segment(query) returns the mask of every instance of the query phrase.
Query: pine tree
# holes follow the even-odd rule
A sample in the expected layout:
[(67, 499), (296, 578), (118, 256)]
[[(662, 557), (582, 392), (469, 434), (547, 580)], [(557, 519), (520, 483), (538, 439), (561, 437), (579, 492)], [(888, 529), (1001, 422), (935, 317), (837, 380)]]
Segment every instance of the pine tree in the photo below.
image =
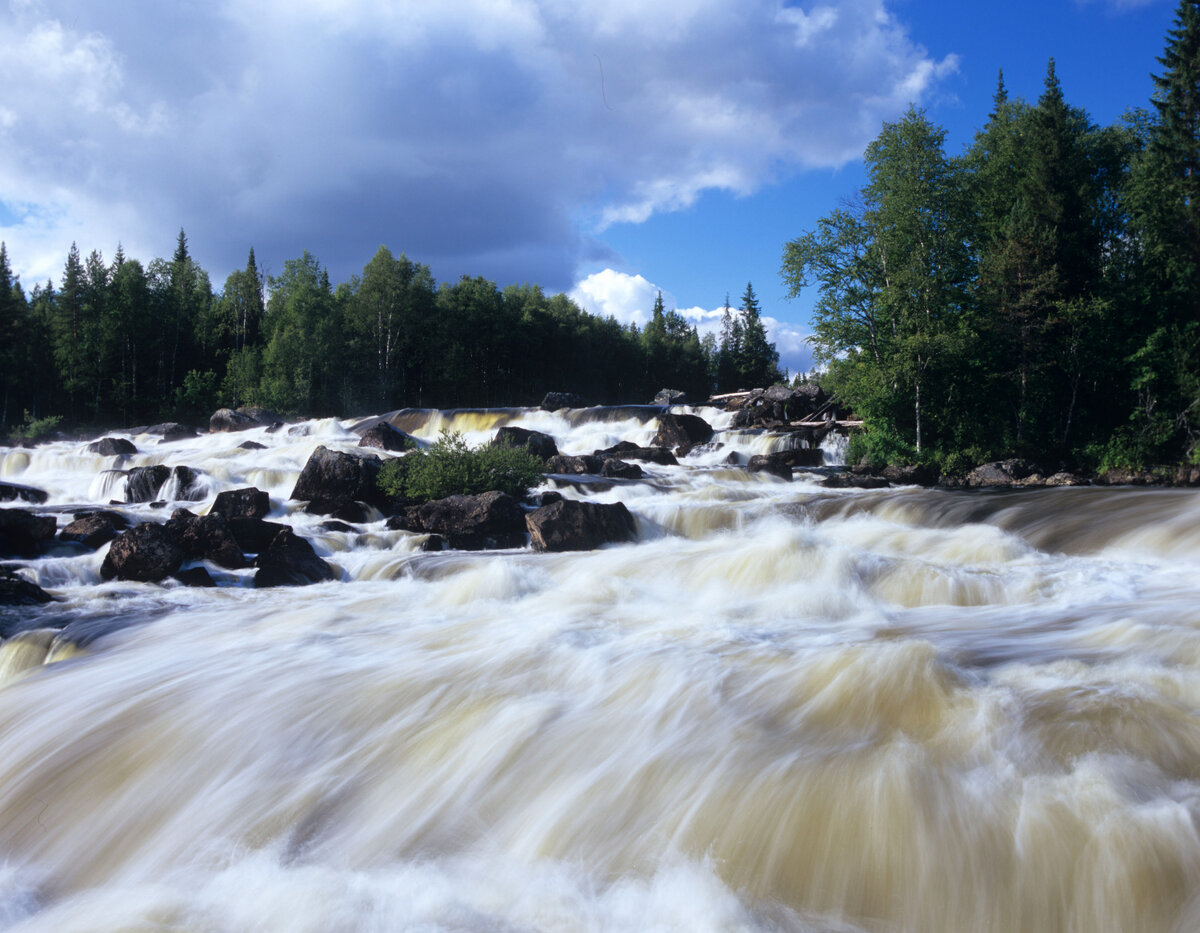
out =
[(740, 302), (741, 338), (737, 356), (739, 379), (748, 387), (767, 387), (781, 378), (778, 368), (778, 353), (769, 339), (761, 318), (761, 311), (752, 284), (748, 282)]

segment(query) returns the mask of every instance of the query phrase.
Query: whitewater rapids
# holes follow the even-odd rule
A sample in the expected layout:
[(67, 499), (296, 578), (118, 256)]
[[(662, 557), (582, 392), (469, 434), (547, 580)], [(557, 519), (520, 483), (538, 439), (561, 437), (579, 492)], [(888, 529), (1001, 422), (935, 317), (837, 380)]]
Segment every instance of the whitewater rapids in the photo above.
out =
[[(271, 493), (271, 520), (291, 523), (337, 571), (338, 581), (297, 589), (254, 590), (250, 572), (209, 567), (219, 589), (100, 581), (103, 553), (52, 552), (20, 571), (62, 600), (43, 609), (0, 609), (9, 639), (0, 643), (0, 929), (19, 931), (872, 931), (1193, 931), (1200, 921), (1200, 492), (1073, 487), (1008, 491), (822, 489), (818, 471), (786, 481), (726, 463), (788, 443), (788, 439), (734, 431), (723, 412), (696, 410), (718, 428), (714, 444), (637, 482), (546, 482), (565, 496), (626, 503), (638, 522), (639, 543), (576, 554), (421, 552), (423, 537), (373, 523), (333, 532), (286, 497), (315, 446), (352, 449), (352, 422), (328, 420), (157, 445), (157, 437), (129, 436), (141, 453), (117, 460), (62, 441), (29, 451), (0, 448), (0, 478), (46, 489), (60, 522), (120, 495), (119, 467), (187, 464), (202, 473), (203, 501), (121, 507), (133, 517), (164, 519), (177, 504), (204, 513), (219, 491), (254, 485)], [(404, 412), (391, 420), (429, 442), (446, 426), (479, 444), (505, 423), (547, 431), (569, 455), (654, 436), (653, 408), (576, 411)]]

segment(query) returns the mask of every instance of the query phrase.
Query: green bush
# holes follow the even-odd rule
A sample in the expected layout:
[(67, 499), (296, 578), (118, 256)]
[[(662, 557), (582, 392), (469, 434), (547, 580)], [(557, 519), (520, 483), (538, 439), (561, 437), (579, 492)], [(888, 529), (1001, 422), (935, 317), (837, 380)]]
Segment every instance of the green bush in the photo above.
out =
[(386, 462), (381, 469), (378, 481), (380, 488), (390, 497), (415, 501), (428, 501), (454, 495), (469, 495), (492, 491), (500, 491), (519, 498), (542, 480), (542, 462), (526, 449), (504, 445), (469, 448), (460, 434), (444, 430), (437, 441), (426, 451), (412, 453)]
[(39, 440), (51, 434), (63, 420), (61, 415), (49, 416), (35, 420), (27, 409), (24, 413), (24, 423), (12, 430), (11, 435), (13, 439), (30, 442)]

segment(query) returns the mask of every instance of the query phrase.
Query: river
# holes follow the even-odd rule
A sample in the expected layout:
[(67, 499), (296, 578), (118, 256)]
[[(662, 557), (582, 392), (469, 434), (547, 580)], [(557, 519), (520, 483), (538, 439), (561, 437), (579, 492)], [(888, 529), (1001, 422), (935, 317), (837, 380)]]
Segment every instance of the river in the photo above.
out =
[[(140, 451), (118, 465), (185, 464), (202, 472), (206, 498), (182, 504), (203, 513), (218, 491), (254, 485), (271, 493), (272, 520), (293, 523), (341, 578), (305, 588), (254, 590), (250, 572), (210, 568), (218, 589), (100, 581), (101, 551), (50, 553), (23, 571), (62, 600), (43, 609), (0, 609), (0, 623), (34, 628), (0, 644), (0, 929), (20, 931), (915, 931), (1194, 931), (1200, 919), (1200, 491), (1087, 487), (993, 492), (937, 489), (829, 490), (804, 471), (789, 482), (725, 463), (729, 452), (762, 453), (786, 440), (732, 430), (725, 412), (695, 409), (718, 429), (714, 444), (670, 467), (645, 464), (645, 480), (587, 485), (550, 480), (565, 496), (626, 503), (638, 522), (639, 542), (585, 553), (421, 551), (422, 536), (386, 529), (383, 520), (332, 532), (286, 497), (315, 446), (352, 449), (352, 421), (313, 421), (270, 435), (262, 429), (158, 445), (152, 436), (130, 436)], [(551, 433), (564, 453), (587, 453), (624, 439), (647, 444), (656, 427), (651, 408), (576, 411), (412, 412), (395, 420), (427, 441), (449, 426), (479, 444), (507, 422)], [(61, 516), (120, 494), (115, 461), (59, 441), (29, 451), (0, 448), (0, 478), (44, 488)], [(124, 506), (131, 517), (165, 519), (168, 510)]]

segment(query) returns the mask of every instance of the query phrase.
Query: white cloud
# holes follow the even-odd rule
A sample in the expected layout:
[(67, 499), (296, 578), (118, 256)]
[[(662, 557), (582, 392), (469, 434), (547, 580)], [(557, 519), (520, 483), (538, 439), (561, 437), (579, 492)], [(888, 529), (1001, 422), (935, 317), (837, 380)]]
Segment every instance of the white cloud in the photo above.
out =
[(554, 289), (570, 282), (588, 238), (614, 223), (632, 223), (692, 204), (707, 189), (752, 193), (781, 173), (855, 159), (881, 123), (931, 91), (955, 60), (935, 61), (908, 37), (881, 0), (785, 6), (782, 0), (586, 0), (566, 4), (548, 0), (276, 0), (173, 4), (142, 0), (114, 5), (25, 0), (0, 9), (0, 201), (24, 206), (0, 233), (27, 281), (59, 274), (69, 241), (112, 251), (118, 240), (142, 259), (169, 251), (180, 225), (216, 278), (243, 261), (248, 245), (276, 266), (308, 247), (343, 278), (384, 242), (432, 265), (439, 274), (479, 273), (505, 281), (536, 280)]

